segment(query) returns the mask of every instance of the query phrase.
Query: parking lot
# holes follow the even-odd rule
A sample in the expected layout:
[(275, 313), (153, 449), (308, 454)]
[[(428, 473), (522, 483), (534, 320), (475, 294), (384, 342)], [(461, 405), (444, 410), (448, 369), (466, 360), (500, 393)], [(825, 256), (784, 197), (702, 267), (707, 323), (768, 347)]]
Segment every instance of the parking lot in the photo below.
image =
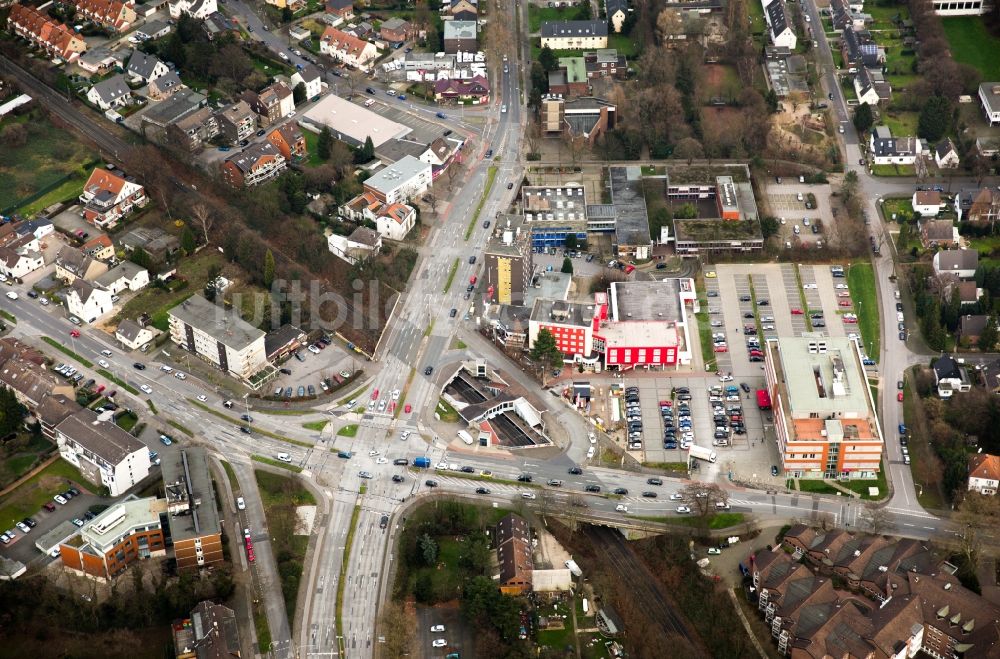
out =
[(309, 384), (313, 386), (317, 395), (323, 394), (320, 382), (342, 372), (352, 373), (361, 367), (354, 353), (349, 352), (335, 341), (316, 354), (304, 347), (298, 351), (301, 360), (291, 355), (284, 363), (279, 364), (279, 368), (286, 369), (292, 373), (279, 373), (278, 377), (269, 385), (270, 390), (265, 393), (272, 395), (279, 386), (285, 389), (291, 387), (293, 397), (297, 394), (298, 386), (308, 389)]
[(783, 242), (794, 244), (798, 241), (808, 244), (815, 244), (820, 238), (825, 241), (824, 228), (832, 226), (834, 219), (829, 201), (831, 190), (830, 184), (812, 184), (783, 182), (779, 185), (774, 179), (764, 186), (765, 192), (765, 205), (771, 215), (778, 218), (781, 223), (779, 234)]

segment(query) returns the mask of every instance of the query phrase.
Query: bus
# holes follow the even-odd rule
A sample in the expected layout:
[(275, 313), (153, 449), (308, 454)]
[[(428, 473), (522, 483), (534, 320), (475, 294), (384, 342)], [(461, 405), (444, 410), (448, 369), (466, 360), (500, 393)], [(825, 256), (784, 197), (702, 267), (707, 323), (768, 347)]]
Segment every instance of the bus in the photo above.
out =
[(761, 410), (770, 410), (772, 406), (771, 400), (768, 392), (764, 389), (758, 389), (756, 393), (758, 408)]

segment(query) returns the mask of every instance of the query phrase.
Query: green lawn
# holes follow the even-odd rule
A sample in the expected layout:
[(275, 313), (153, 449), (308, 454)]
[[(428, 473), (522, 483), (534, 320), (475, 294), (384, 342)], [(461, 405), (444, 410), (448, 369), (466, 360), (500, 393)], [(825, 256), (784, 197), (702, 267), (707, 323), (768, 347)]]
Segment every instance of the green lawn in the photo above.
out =
[(895, 198), (885, 199), (882, 206), (884, 215), (887, 221), (894, 221), (893, 217), (895, 214), (895, 221), (911, 219), (913, 215), (912, 202), (912, 198)]
[(876, 294), (874, 272), (871, 263), (856, 263), (849, 266), (847, 275), (848, 285), (858, 318), (858, 325), (863, 343), (862, 348), (870, 358), (878, 361), (880, 354), (879, 312)]
[[(24, 146), (3, 145), (4, 157), (0, 162), (0, 210), (16, 205), (20, 201), (51, 185), (56, 185), (59, 180), (70, 174), (82, 176), (89, 173), (89, 168), (83, 168), (84, 164), (94, 162), (97, 156), (90, 148), (74, 139), (73, 135), (56, 128), (43, 118), (32, 113), (19, 117), (5, 119), (0, 124), (0, 130), (15, 123), (24, 126), (27, 136)], [(59, 186), (54, 197), (71, 196), (64, 186)], [(82, 179), (73, 182), (82, 189)]]
[(28, 480), (0, 501), (0, 528), (7, 529), (25, 517), (35, 515), (43, 504), (51, 500), (54, 495), (67, 489), (71, 482), (91, 488), (80, 472), (68, 462), (59, 459)]
[(307, 422), (302, 424), (303, 428), (310, 430), (321, 432), (325, 427), (328, 422), (320, 420), (322, 421)]
[(440, 416), (440, 420), (446, 422), (457, 422), (459, 417), (457, 411), (448, 403), (442, 398), (440, 398), (435, 412)]
[(873, 176), (895, 177), (893, 176), (910, 177), (915, 177), (915, 168), (911, 165), (876, 165), (872, 166)]
[(494, 184), (498, 169), (496, 166), (492, 165), (488, 168), (486, 185), (475, 211), (471, 217), (470, 221), (465, 233), (464, 240), (468, 241), (475, 227), (485, 202), (489, 195)]
[(949, 42), (952, 56), (957, 62), (966, 63), (978, 69), (982, 75), (983, 80), (1000, 80), (1000, 38), (989, 33), (986, 28), (982, 16), (965, 16), (942, 19), (945, 34)]
[(260, 470), (253, 470), (261, 495), (262, 501), (265, 506), (274, 505), (290, 504), (298, 506), (303, 505), (316, 505), (316, 500), (308, 489), (289, 477)]
[(630, 60), (634, 59), (640, 55), (640, 49), (637, 40), (631, 36), (611, 32), (608, 38), (608, 48), (616, 49), (619, 55), (624, 55)]
[(707, 313), (702, 312), (695, 315), (698, 323), (698, 330), (704, 364), (708, 366), (708, 370), (715, 370), (716, 362), (716, 358), (713, 347), (712, 334), (709, 317)]
[(308, 154), (308, 158), (306, 164), (310, 166), (316, 166), (321, 165), (324, 161), (319, 158), (318, 153), (318, 133), (303, 129), (302, 132), (306, 145)]
[(301, 467), (273, 459), (269, 457), (254, 454), (250, 456), (252, 460), (258, 462), (272, 466), (277, 467), (298, 473), (302, 471)]
[(529, 4), (528, 9), (528, 17), (529, 29), (531, 33), (539, 32), (543, 22), (550, 21), (583, 20), (588, 20), (591, 18), (589, 5), (585, 4), (577, 5), (575, 8), (563, 9), (552, 7), (541, 7), (533, 4)]
[(889, 110), (883, 117), (883, 123), (891, 130), (893, 137), (898, 137), (915, 136), (917, 132), (917, 126), (919, 119), (919, 113), (915, 112), (898, 112)]
[(756, 2), (748, 2), (747, 6), (750, 24), (750, 30), (752, 34), (762, 34), (765, 28), (765, 18), (762, 3)]
[(356, 437), (358, 429), (358, 424), (350, 424), (338, 430), (337, 435), (345, 437)]
[(447, 294), (453, 282), (460, 262), (460, 258), (455, 258), (455, 259), (449, 271), (449, 273), (444, 286), (443, 293)]
[(31, 203), (26, 204), (18, 208), (18, 211), (25, 216), (32, 216), (40, 212), (46, 208), (54, 204), (75, 199), (82, 193), (84, 185), (86, 181), (86, 175), (82, 174), (72, 176), (72, 177)]

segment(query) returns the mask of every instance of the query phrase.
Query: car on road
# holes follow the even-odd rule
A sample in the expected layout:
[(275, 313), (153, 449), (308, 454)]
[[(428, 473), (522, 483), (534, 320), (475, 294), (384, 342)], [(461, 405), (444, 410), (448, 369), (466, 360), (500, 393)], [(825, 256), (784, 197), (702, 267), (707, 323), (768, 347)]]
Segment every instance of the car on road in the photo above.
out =
[(447, 642), (446, 639), (435, 639), (432, 643), (432, 648), (442, 648), (447, 646)]
[(445, 632), (445, 625), (441, 624), (437, 624), (430, 627), (430, 632), (435, 633), (441, 633)]
[(642, 496), (646, 498), (657, 498), (658, 496), (659, 495), (655, 492), (651, 491), (644, 491), (643, 493), (642, 491)]
[(593, 493), (597, 493), (601, 491), (601, 490), (600, 486), (591, 484), (590, 484), (585, 487), (585, 491)]
[(6, 294), (7, 298), (8, 298), (12, 300), (16, 300), (18, 299), (18, 295), (16, 292), (12, 291), (8, 291)]
[(141, 390), (148, 395), (152, 394), (153, 392), (152, 388), (149, 385), (145, 384), (141, 384), (140, 387)]
[(276, 459), (282, 462), (288, 463), (292, 462), (291, 456), (287, 453), (279, 453), (276, 455)]
[(490, 490), (484, 487), (480, 487), (476, 489), (476, 493), (482, 495), (486, 495), (490, 494)]
[(689, 514), (692, 512), (691, 511), (690, 507), (683, 505), (676, 507), (675, 512), (679, 514)]
[(427, 487), (436, 487), (438, 486), (438, 482), (434, 480), (428, 480), (424, 482)]
[(582, 474), (582, 469), (578, 467), (573, 467), (569, 468), (568, 473), (574, 475), (578, 475)]
[(779, 469), (776, 465), (772, 465), (770, 470), (773, 477), (777, 477), (779, 473)]
[(369, 479), (373, 478), (373, 475), (369, 472), (365, 471), (361, 471), (360, 473), (359, 471), (359, 477), (363, 479)]
[(145, 370), (146, 366), (142, 363), (136, 362), (137, 363), (133, 363), (133, 368), (137, 370)]
[(163, 445), (168, 446), (172, 445), (173, 442), (171, 438), (165, 435), (161, 434), (159, 438), (159, 439)]
[(196, 398), (201, 402), (207, 402), (207, 400), (208, 400), (206, 395), (200, 395)]
[(238, 510), (245, 510), (246, 508), (245, 501), (243, 497), (237, 497), (236, 499), (236, 503)]
[(678, 493), (673, 493), (669, 497), (671, 501), (681, 501), (684, 499), (683, 495), (682, 495)]
[(381, 529), (385, 529), (388, 525), (389, 520), (389, 516), (386, 514), (382, 514), (379, 525)]
[(706, 552), (710, 555), (721, 555), (721, 550), (715, 547), (711, 547)]

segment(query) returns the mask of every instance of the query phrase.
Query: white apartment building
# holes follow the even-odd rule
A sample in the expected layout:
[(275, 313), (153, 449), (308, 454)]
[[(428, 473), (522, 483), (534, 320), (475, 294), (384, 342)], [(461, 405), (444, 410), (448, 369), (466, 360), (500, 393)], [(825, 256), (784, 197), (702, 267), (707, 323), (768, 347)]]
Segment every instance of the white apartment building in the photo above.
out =
[(171, 339), (177, 345), (194, 353), (235, 377), (248, 381), (267, 367), (264, 332), (241, 319), (237, 312), (212, 303), (197, 293), (170, 310), (168, 315)]

